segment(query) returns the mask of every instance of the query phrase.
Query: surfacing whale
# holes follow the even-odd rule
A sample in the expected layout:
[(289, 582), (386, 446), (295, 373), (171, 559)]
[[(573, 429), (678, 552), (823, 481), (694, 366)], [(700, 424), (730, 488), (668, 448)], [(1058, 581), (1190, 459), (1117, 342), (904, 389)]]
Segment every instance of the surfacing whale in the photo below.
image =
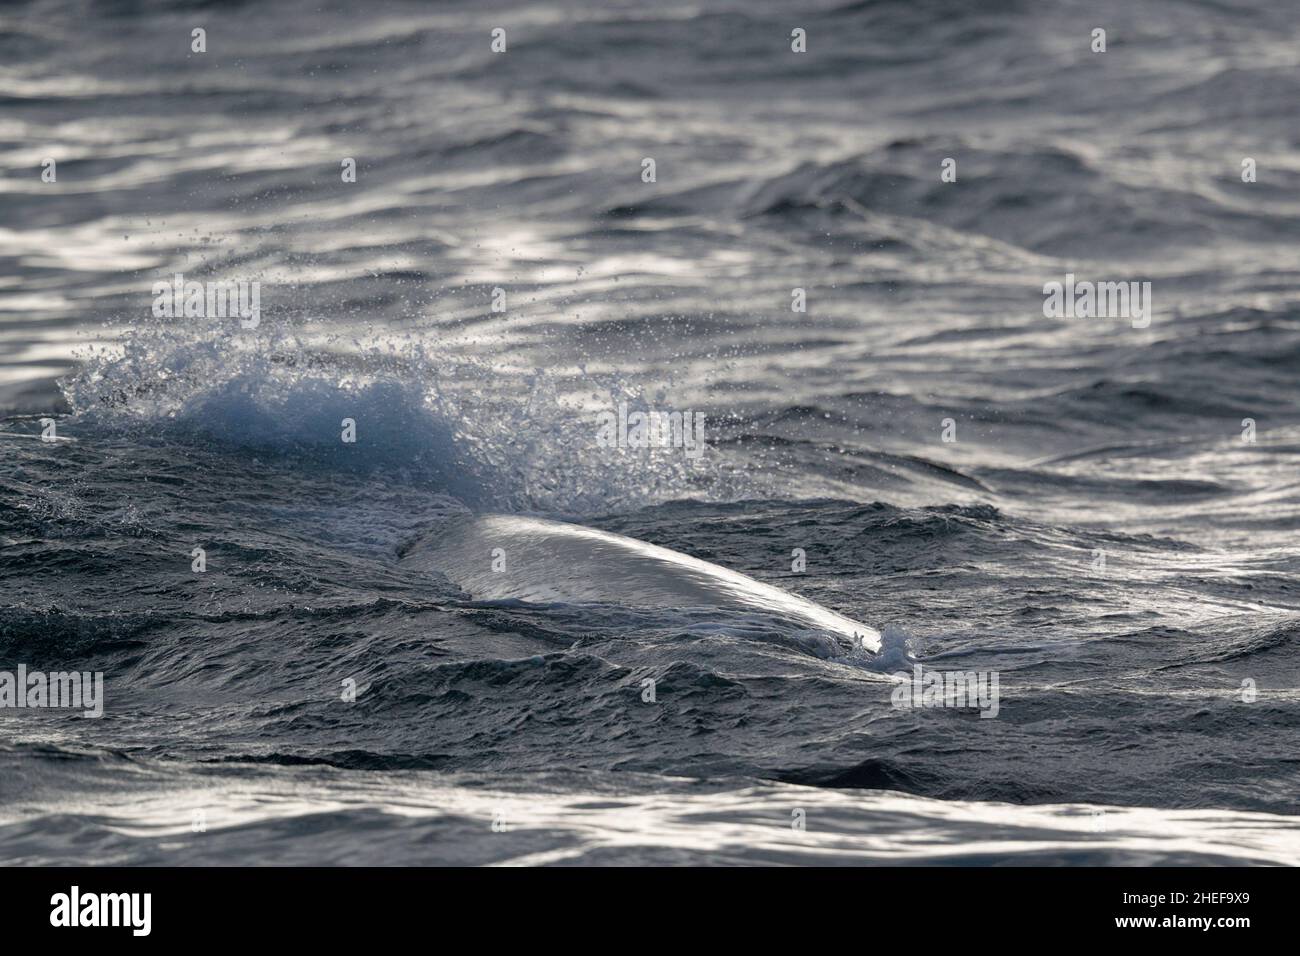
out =
[(454, 517), (406, 550), (402, 562), (441, 573), (477, 601), (515, 600), (546, 604), (610, 604), (636, 608), (715, 608), (765, 614), (830, 638), (844, 650), (880, 651), (880, 632), (798, 596), (720, 566), (629, 537), (579, 525), (531, 517), (497, 515)]

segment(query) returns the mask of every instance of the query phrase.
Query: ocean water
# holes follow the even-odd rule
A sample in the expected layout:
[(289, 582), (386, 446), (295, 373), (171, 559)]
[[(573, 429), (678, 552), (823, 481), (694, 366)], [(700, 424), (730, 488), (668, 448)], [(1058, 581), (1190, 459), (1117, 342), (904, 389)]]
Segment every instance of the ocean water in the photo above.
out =
[[(1040, 2), (666, 3), (646, 4), (28, 3), (0, 9), (0, 670), (103, 672), (105, 713), (0, 707), (0, 861), (27, 864), (747, 864), (1295, 864), (1300, 848), (1300, 68), (1295, 11), (1277, 2)], [(533, 600), (463, 592), (439, 531), (474, 514), (562, 520), (643, 541), (748, 575), (880, 632), (879, 649), (829, 647), (771, 608), (649, 604), (620, 589), (619, 569), (531, 581)], [(706, 450), (603, 448), (597, 416), (618, 407), (704, 413)], [(153, 316), (154, 283), (258, 281), (261, 319)], [(1045, 282), (1151, 282), (1149, 319), (1046, 317)], [(897, 706), (899, 679), (926, 670), (997, 675), (997, 708)]]

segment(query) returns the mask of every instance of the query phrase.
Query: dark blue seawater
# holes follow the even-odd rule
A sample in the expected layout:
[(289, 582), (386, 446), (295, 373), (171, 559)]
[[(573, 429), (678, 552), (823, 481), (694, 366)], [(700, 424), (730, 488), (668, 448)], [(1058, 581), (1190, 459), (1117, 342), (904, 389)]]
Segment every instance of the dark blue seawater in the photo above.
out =
[[(1300, 844), (1300, 37), (1293, 8), (1271, 0), (1043, 2), (677, 3), (647, 4), (29, 3), (0, 12), (0, 670), (103, 672), (105, 714), (0, 707), (0, 860), (9, 863), (1126, 863), (1295, 863)], [(612, 564), (605, 602), (480, 600), (411, 554), (439, 555), (439, 529), (465, 513), (544, 516), (616, 533), (745, 573), (883, 632), (879, 653), (827, 653), (776, 612), (621, 603)], [(706, 454), (601, 447), (596, 416), (617, 404), (706, 414)], [(153, 284), (173, 277), (260, 282), (261, 320), (153, 317)], [(1151, 319), (1045, 317), (1043, 286), (1065, 279), (1151, 282)], [(895, 707), (896, 679), (915, 667), (998, 675), (999, 709)]]

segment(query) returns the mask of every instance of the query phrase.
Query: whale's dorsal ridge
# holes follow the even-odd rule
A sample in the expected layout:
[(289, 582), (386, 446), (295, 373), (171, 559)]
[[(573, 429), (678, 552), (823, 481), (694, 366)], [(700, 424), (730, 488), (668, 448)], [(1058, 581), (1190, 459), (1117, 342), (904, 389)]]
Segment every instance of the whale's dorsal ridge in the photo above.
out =
[(487, 514), (452, 518), (406, 550), (402, 561), (441, 573), (476, 600), (517, 600), (540, 603), (596, 603), (640, 607), (712, 607), (768, 614), (808, 630), (823, 632), (848, 649), (880, 650), (880, 632), (803, 598), (740, 573), (648, 542), (582, 525), (535, 517)]

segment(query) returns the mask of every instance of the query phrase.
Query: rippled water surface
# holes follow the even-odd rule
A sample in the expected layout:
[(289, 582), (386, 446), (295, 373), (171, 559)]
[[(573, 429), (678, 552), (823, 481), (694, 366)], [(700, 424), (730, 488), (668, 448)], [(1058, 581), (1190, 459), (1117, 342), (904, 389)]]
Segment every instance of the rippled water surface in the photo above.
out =
[[(17, 4), (0, 15), (0, 669), (103, 671), (106, 716), (0, 708), (0, 860), (27, 863), (1294, 863), (1297, 857), (1300, 591), (1300, 44), (1293, 9), (1274, 2), (921, 2), (680, 4)], [(723, 607), (482, 599), (413, 554), (469, 512), (565, 520), (674, 550), (787, 590), (883, 634), (880, 653), (829, 651), (778, 613)], [(613, 450), (597, 442), (597, 414), (620, 404), (706, 414), (708, 452)], [(261, 321), (152, 317), (153, 285), (173, 277), (260, 282)], [(1045, 318), (1042, 287), (1065, 278), (1152, 283), (1152, 320)], [(998, 674), (1001, 700), (994, 720), (971, 709), (894, 707), (895, 673), (930, 669)], [(790, 52), (793, 28), (807, 30), (808, 52)], [(507, 30), (507, 52), (490, 51), (492, 28)]]

